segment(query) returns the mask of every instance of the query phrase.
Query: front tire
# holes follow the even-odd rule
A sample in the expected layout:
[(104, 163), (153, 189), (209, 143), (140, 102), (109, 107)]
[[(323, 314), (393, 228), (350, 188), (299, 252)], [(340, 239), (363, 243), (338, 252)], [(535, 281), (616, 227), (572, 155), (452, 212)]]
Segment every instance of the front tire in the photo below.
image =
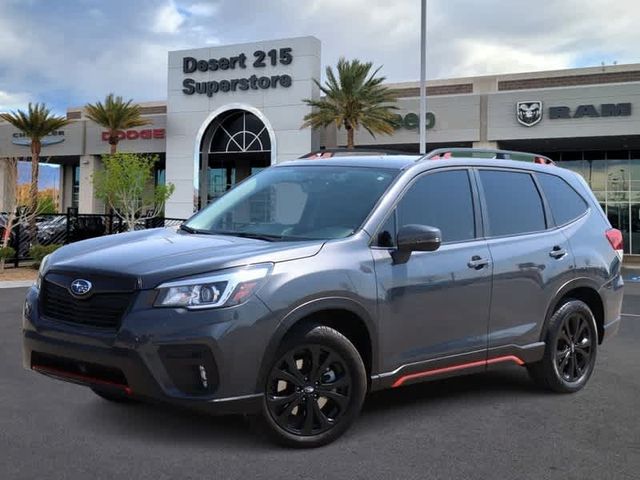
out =
[(595, 365), (598, 341), (595, 319), (588, 305), (579, 300), (569, 299), (556, 310), (550, 320), (545, 340), (546, 345), (544, 355), (542, 360), (528, 366), (528, 370), (534, 381), (544, 388), (560, 393), (573, 393), (579, 391), (585, 386), (593, 372)]
[(359, 415), (367, 390), (366, 370), (358, 351), (348, 339), (337, 331), (326, 326), (314, 326), (304, 332), (292, 335), (285, 340), (277, 352), (266, 381), (263, 403), (263, 416), (269, 431), (276, 441), (287, 446), (309, 448), (328, 444), (342, 435)]

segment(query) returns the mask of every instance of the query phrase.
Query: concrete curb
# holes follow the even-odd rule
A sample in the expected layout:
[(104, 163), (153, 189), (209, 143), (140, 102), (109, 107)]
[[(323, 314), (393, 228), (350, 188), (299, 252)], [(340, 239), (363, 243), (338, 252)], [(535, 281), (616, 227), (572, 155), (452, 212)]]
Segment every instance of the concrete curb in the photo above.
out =
[(34, 281), (32, 280), (23, 280), (21, 281), (0, 281), (0, 289), (17, 288), (29, 287), (29, 286), (33, 285)]

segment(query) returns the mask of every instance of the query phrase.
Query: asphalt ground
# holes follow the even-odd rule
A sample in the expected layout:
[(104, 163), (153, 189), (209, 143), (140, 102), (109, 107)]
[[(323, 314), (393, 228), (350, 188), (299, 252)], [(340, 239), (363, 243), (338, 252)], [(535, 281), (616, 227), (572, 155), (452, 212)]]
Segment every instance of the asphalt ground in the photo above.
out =
[(0, 289), (0, 480), (27, 479), (250, 479), (257, 478), (280, 479), (492, 479), (640, 479), (640, 283), (629, 282), (626, 288), (623, 323), (617, 336), (607, 340), (598, 352), (597, 368), (585, 389), (574, 395), (551, 394), (536, 388), (523, 368), (514, 366), (490, 373), (432, 382), (374, 394), (367, 400), (363, 413), (351, 430), (334, 444), (315, 450), (287, 450), (269, 443), (261, 431), (243, 417), (210, 417), (169, 406), (112, 404), (95, 396), (89, 389), (57, 381), (23, 370), (21, 363), (20, 311), (25, 289)]

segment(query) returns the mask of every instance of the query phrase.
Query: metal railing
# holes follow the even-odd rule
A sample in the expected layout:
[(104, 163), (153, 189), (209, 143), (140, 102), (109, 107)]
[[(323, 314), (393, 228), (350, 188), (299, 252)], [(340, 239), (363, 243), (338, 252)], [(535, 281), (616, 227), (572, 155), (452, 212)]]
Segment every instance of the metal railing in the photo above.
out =
[[(42, 245), (67, 244), (87, 239), (113, 234), (126, 232), (128, 228), (125, 222), (113, 212), (106, 214), (79, 214), (76, 208), (68, 208), (67, 213), (45, 214), (39, 215), (36, 220), (36, 231), (34, 239), (27, 223), (18, 223), (12, 231), (9, 245), (15, 250), (16, 254), (13, 259), (8, 259), (8, 263), (12, 263), (17, 268), (21, 262), (30, 260), (30, 250), (32, 245), (37, 244)], [(135, 230), (179, 226), (185, 219), (158, 217), (142, 219), (136, 222)], [(6, 214), (0, 213), (0, 238), (3, 233)]]

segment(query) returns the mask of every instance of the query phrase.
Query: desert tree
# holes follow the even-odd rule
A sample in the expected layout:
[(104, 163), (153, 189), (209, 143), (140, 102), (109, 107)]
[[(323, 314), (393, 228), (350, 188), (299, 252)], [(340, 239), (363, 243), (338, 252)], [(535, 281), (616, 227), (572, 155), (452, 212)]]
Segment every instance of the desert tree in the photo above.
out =
[(160, 185), (155, 185), (154, 167), (158, 159), (158, 155), (150, 155), (126, 153), (117, 153), (112, 155), (106, 155), (102, 157), (104, 168), (96, 172), (93, 177), (96, 196), (105, 202), (106, 206), (125, 222), (129, 230), (133, 231), (137, 222), (156, 217), (164, 210), (165, 203), (174, 191), (174, 184)]
[(87, 104), (85, 107), (86, 117), (108, 130), (108, 142), (110, 145), (110, 153), (115, 155), (119, 141), (118, 131), (146, 125), (152, 122), (142, 117), (140, 106), (134, 103), (131, 99), (125, 102), (121, 96), (115, 96), (111, 92), (105, 99), (104, 103), (99, 101), (94, 104)]
[(42, 146), (42, 139), (47, 136), (63, 127), (69, 123), (68, 119), (64, 117), (53, 115), (48, 107), (42, 103), (30, 104), (29, 102), (27, 111), (19, 110), (8, 113), (0, 113), (0, 118), (6, 121), (22, 132), (26, 137), (30, 139), (31, 157), (31, 179), (29, 193), (29, 204), (27, 205), (30, 219), (29, 224), (31, 237), (35, 239), (36, 233), (35, 213), (37, 212), (39, 199), (38, 191), (39, 171), (39, 165)]
[(372, 71), (373, 66), (372, 62), (361, 62), (358, 58), (350, 61), (340, 57), (337, 66), (337, 76), (331, 66), (326, 67), (326, 80), (324, 85), (314, 79), (323, 96), (319, 99), (303, 99), (305, 103), (312, 107), (312, 111), (305, 116), (302, 127), (324, 128), (332, 124), (336, 125), (338, 129), (344, 127), (347, 133), (347, 148), (354, 149), (354, 141), (355, 131), (361, 126), (373, 136), (377, 134), (390, 134), (394, 133), (395, 117), (394, 111), (398, 108), (394, 105), (395, 97), (392, 91), (383, 85), (386, 77), (378, 76), (380, 67)]

